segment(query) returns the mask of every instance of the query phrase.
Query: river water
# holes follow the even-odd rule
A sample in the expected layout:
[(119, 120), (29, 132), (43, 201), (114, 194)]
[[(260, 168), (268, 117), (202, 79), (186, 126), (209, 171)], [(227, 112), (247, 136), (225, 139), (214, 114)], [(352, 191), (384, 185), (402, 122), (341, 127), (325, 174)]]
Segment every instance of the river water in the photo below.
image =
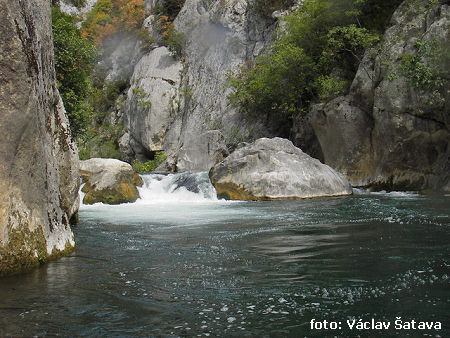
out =
[[(371, 194), (359, 191), (352, 197), (276, 202), (230, 202), (217, 200), (205, 174), (185, 175), (145, 176), (146, 185), (141, 189), (142, 200), (132, 204), (117, 206), (96, 205), (81, 207), (80, 224), (74, 228), (77, 244), (77, 250), (70, 256), (48, 264), (27, 274), (0, 279), (0, 335), (127, 336), (250, 336), (254, 337), (345, 336), (450, 336), (450, 196), (423, 196), (405, 193), (383, 193)], [(351, 330), (346, 322), (372, 320), (390, 323), (390, 330)], [(413, 321), (443, 324), (440, 330), (408, 330), (403, 324)], [(341, 322), (337, 330), (311, 330), (311, 319)], [(402, 329), (394, 329), (395, 317), (401, 317)]]

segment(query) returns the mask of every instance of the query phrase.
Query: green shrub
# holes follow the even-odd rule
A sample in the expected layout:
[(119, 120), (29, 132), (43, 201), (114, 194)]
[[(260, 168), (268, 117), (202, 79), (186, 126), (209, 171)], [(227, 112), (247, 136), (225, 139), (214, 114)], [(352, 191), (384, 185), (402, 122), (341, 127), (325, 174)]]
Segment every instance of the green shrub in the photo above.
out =
[(338, 76), (334, 75), (322, 75), (317, 78), (315, 85), (317, 89), (319, 97), (321, 101), (326, 101), (334, 98), (344, 93), (346, 89), (347, 89), (349, 85), (349, 81), (345, 80)]
[(380, 38), (378, 34), (369, 32), (366, 28), (361, 28), (354, 24), (352, 24), (345, 26), (333, 27), (327, 34), (326, 39), (326, 45), (322, 53), (320, 62), (322, 67), (327, 70), (336, 67), (346, 72), (349, 79), (352, 79), (357, 70), (360, 62), (365, 50), (379, 42)]
[(133, 161), (132, 166), (135, 171), (139, 173), (148, 173), (153, 171), (167, 159), (167, 156), (165, 152), (161, 151), (156, 153), (153, 160), (150, 160), (145, 162), (141, 162), (137, 160)]
[(95, 157), (106, 158), (112, 158), (121, 159), (121, 156), (118, 143), (119, 138), (123, 135), (124, 126), (120, 124), (114, 125), (107, 123), (103, 123), (97, 125), (93, 124), (82, 136), (78, 138), (79, 156), (83, 160)]
[(166, 39), (165, 37), (164, 42), (167, 47), (175, 57), (180, 58), (183, 56), (183, 51), (186, 43), (185, 36), (184, 34), (178, 31), (173, 27), (167, 32)]
[(230, 98), (233, 103), (249, 116), (259, 117), (270, 116), (271, 120), (283, 124), (288, 124), (294, 115), (307, 112), (312, 102), (322, 99), (330, 99), (345, 92), (353, 79), (365, 50), (379, 42), (379, 34), (385, 27), (393, 11), (402, 0), (305, 0), (300, 8), (285, 18), (286, 25), (268, 53), (257, 58), (255, 62), (242, 68), (240, 74), (230, 77), (230, 85), (235, 89)]
[(276, 53), (259, 58), (255, 66), (251, 68), (243, 68), (239, 78), (232, 78), (230, 82), (235, 89), (235, 93), (230, 98), (232, 103), (238, 104), (249, 116), (258, 117), (262, 112), (267, 113), (276, 114), (283, 118), (289, 117), (302, 108), (302, 97), (310, 97), (312, 93), (308, 84), (314, 82), (315, 67), (314, 62), (300, 47), (287, 43), (278, 43), (276, 46)]
[(92, 114), (92, 109), (87, 101), (92, 89), (90, 77), (96, 58), (96, 48), (88, 41), (83, 39), (75, 24), (75, 19), (69, 15), (62, 13), (58, 7), (54, 6), (52, 9), (52, 26), (54, 39), (55, 67), (58, 85), (68, 116), (71, 126), (72, 134), (75, 138), (82, 133), (87, 127)]
[(100, 86), (95, 86), (93, 91), (90, 97), (91, 103), (95, 112), (95, 118), (94, 122), (99, 124), (103, 123), (104, 118), (108, 115), (115, 106), (120, 95), (127, 89), (128, 85), (128, 81), (122, 80), (116, 81), (106, 81)]
[(415, 46), (416, 52), (404, 54), (401, 61), (401, 71), (409, 80), (414, 87), (422, 89), (429, 89), (427, 90), (439, 89), (443, 86), (444, 82), (441, 74), (445, 74), (439, 69), (439, 65), (442, 61), (443, 57), (440, 53), (439, 47), (435, 41), (426, 41), (420, 40), (416, 42)]

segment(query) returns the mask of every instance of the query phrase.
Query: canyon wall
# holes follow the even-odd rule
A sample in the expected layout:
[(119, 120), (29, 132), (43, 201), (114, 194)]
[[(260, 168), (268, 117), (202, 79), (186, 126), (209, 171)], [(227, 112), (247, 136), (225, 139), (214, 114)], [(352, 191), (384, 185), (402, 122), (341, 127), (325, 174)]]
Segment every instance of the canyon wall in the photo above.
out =
[(69, 127), (64, 108), (56, 87), (51, 22), (50, 2), (46, 0), (18, 0), (13, 4), (7, 0), (0, 0), (0, 44), (1, 48), (0, 59), (0, 256), (0, 275), (22, 271), (70, 251), (74, 248), (74, 239), (69, 223), (76, 218), (79, 203), (78, 198), (79, 181), (77, 148), (71, 140)]
[(313, 106), (309, 114), (295, 119), (289, 136), (266, 116), (259, 116), (257, 120), (248, 121), (229, 100), (231, 89), (228, 83), (229, 75), (238, 73), (241, 67), (252, 63), (256, 57), (269, 49), (277, 28), (282, 24), (283, 13), (275, 13), (270, 17), (263, 17), (254, 10), (255, 1), (247, 0), (211, 1), (187, 0), (174, 21), (175, 27), (184, 41), (182, 56), (175, 57), (169, 49), (159, 44), (157, 16), (152, 13), (164, 0), (147, 1), (147, 9), (151, 15), (145, 20), (145, 26), (158, 42), (136, 65), (122, 114), (127, 131), (120, 141), (121, 149), (128, 159), (148, 159), (157, 151), (163, 150), (170, 156), (163, 170), (176, 171), (196, 171), (207, 170), (223, 158), (241, 142), (263, 137), (283, 136), (291, 138), (296, 146), (346, 175), (353, 185), (377, 189), (424, 190), (449, 190), (449, 109), (449, 25), (449, 1), (406, 0), (397, 9), (379, 45), (366, 53), (348, 94)]
[(326, 163), (346, 175), (354, 186), (368, 186), (377, 189), (450, 190), (450, 77), (450, 6), (448, 1), (439, 1), (433, 4), (425, 0), (418, 1), (406, 0), (394, 13), (390, 27), (386, 31), (380, 46), (373, 50), (367, 51), (354, 80), (349, 94), (313, 107), (310, 118), (313, 129), (318, 138)]
[[(167, 165), (172, 170), (189, 170), (193, 171), (206, 170), (228, 154), (228, 150), (240, 142), (274, 134), (263, 120), (259, 123), (248, 122), (228, 100), (231, 90), (227, 84), (229, 76), (237, 73), (244, 64), (252, 61), (270, 44), (276, 24), (276, 19), (261, 17), (254, 9), (254, 0), (207, 1), (197, 0), (187, 0), (175, 20), (174, 25), (183, 40), (183, 55), (176, 59), (166, 47), (159, 47), (152, 50), (140, 60), (135, 70), (128, 93), (124, 114), (125, 124), (128, 130), (121, 142), (123, 151), (131, 157), (144, 158), (155, 151), (165, 150), (170, 156)], [(146, 21), (146, 27), (157, 39), (156, 18), (152, 14)], [(159, 1), (148, 1), (147, 8), (151, 12)]]

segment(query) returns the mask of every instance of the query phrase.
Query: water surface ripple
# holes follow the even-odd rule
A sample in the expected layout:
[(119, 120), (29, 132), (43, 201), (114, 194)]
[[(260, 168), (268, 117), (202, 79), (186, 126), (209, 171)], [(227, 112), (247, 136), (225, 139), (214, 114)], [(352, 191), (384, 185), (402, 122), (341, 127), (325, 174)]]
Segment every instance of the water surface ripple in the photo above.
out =
[[(241, 203), (197, 201), (193, 203), (144, 204), (83, 207), (80, 213), (80, 224), (74, 228), (78, 247), (73, 255), (48, 264), (30, 273), (0, 280), (0, 335), (129, 336), (293, 336), (342, 336), (411, 335), (450, 336), (450, 197), (440, 196), (432, 197), (398, 194), (359, 194), (352, 197), (284, 202), (253, 202)], [(393, 322), (398, 315), (405, 320), (442, 321), (442, 331), (393, 331), (387, 332), (351, 331), (347, 328), (332, 332), (311, 332), (309, 325), (311, 318), (344, 321), (350, 318), (375, 319)]]

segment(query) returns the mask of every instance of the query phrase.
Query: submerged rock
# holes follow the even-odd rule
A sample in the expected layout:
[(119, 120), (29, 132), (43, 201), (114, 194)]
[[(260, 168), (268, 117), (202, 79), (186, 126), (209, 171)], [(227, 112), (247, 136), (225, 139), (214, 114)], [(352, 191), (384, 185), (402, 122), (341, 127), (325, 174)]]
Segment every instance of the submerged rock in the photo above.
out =
[(341, 175), (326, 165), (304, 153), (301, 149), (294, 146), (291, 141), (280, 138), (261, 138), (251, 144), (244, 144), (223, 161), (211, 169), (210, 178), (219, 196), (235, 200), (261, 200), (310, 198), (315, 197), (348, 195), (352, 194), (352, 189), (347, 180)]
[(92, 204), (96, 203), (115, 204), (134, 202), (139, 198), (139, 193), (136, 186), (142, 186), (143, 182), (141, 177), (133, 170), (130, 164), (114, 159), (93, 158), (85, 161), (81, 161), (80, 173), (85, 183), (82, 190), (85, 194), (83, 201), (84, 204)]
[(0, 0), (0, 43), (2, 50), (0, 57), (0, 159), (0, 276), (25, 270), (73, 250), (75, 243), (69, 222), (76, 217), (78, 206), (78, 193), (79, 185), (77, 148), (72, 141), (64, 108), (57, 90), (54, 65), (50, 2), (42, 0), (25, 0), (12, 3), (8, 0)]

